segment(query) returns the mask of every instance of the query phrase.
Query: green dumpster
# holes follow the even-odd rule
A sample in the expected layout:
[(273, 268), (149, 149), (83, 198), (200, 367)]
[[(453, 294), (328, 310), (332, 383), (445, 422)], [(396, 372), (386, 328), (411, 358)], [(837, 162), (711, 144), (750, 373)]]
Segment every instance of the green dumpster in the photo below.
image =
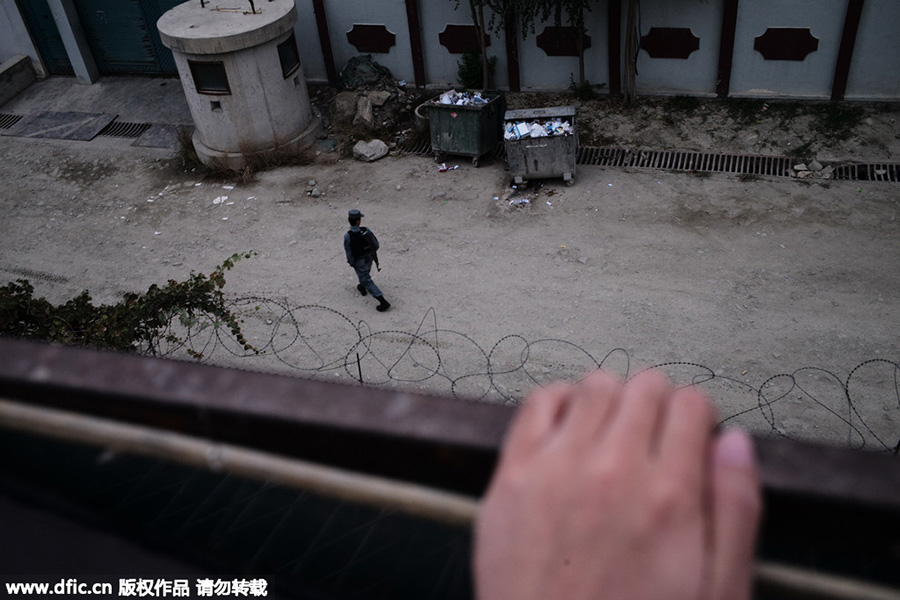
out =
[[(497, 148), (500, 141), (500, 121), (505, 105), (505, 99), (500, 95), (478, 94), (483, 101), (470, 102), (472, 94), (457, 94), (449, 92), (427, 104), (429, 114), (431, 145), (436, 160), (441, 163), (445, 154), (471, 156), (473, 164), (477, 167), (481, 157)], [(446, 100), (457, 99), (460, 104), (442, 102), (442, 98)]]
[(576, 111), (573, 106), (514, 110), (506, 111), (504, 118), (504, 132), (506, 159), (510, 174), (515, 184), (521, 184), (524, 180), (561, 177), (570, 187), (574, 182), (577, 153)]

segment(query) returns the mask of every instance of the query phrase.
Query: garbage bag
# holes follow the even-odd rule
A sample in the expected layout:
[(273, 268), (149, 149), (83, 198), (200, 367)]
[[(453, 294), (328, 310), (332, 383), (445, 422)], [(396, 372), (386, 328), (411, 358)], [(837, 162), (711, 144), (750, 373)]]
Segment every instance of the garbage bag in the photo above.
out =
[(345, 88), (352, 89), (356, 89), (364, 85), (370, 85), (385, 82), (393, 83), (393, 78), (389, 69), (373, 61), (371, 54), (366, 55), (359, 55), (350, 59), (345, 66), (341, 73), (341, 81)]

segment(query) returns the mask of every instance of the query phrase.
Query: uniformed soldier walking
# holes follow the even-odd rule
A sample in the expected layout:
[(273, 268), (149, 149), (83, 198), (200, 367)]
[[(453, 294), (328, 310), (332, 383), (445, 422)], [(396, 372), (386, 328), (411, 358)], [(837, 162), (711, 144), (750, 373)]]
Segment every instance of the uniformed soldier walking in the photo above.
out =
[(356, 272), (359, 282), (357, 288), (363, 297), (369, 293), (379, 302), (376, 310), (383, 312), (391, 306), (373, 281), (370, 274), (372, 263), (378, 264), (377, 253), (380, 244), (373, 232), (365, 227), (360, 226), (361, 219), (365, 216), (358, 210), (353, 209), (348, 212), (348, 220), (351, 227), (344, 235), (344, 248), (348, 264), (353, 267)]

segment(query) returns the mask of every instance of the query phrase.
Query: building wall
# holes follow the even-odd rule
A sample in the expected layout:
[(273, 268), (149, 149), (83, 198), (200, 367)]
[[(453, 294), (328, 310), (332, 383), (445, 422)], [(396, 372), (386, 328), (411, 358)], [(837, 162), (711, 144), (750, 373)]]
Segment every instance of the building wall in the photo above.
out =
[(868, 0), (864, 4), (859, 31), (851, 65), (846, 96), (847, 99), (900, 100), (900, 3), (896, 0)]
[(653, 58), (644, 48), (638, 53), (636, 86), (638, 93), (655, 94), (682, 94), (711, 95), (715, 93), (723, 7), (721, 2), (700, 2), (696, 0), (679, 0), (672, 2), (642, 2), (641, 23), (641, 35), (648, 35), (652, 28), (668, 28), (682, 30), (698, 39), (699, 48), (691, 53), (687, 58)]
[[(772, 97), (787, 96), (801, 98), (829, 99), (842, 33), (847, 0), (797, 0), (787, 3), (782, 0), (754, 0), (742, 2), (739, 7), (731, 91), (734, 97)], [(769, 28), (809, 29), (809, 33), (818, 40), (818, 48), (801, 60), (767, 60), (754, 46), (756, 38), (765, 34)]]
[[(522, 88), (528, 90), (552, 90), (567, 89), (573, 83), (579, 83), (579, 60), (577, 56), (553, 56), (539, 46), (538, 37), (548, 32), (548, 27), (553, 27), (553, 23), (535, 24), (533, 33), (529, 32), (524, 40), (520, 34), (518, 40)], [(593, 84), (608, 84), (609, 74), (607, 55), (608, 51), (608, 34), (607, 1), (596, 2), (590, 11), (585, 13), (585, 24), (590, 40), (590, 47), (585, 49), (585, 80)]]
[[(686, 57), (654, 56), (644, 47), (637, 54), (637, 91), (641, 94), (727, 95), (741, 97), (828, 99), (832, 96), (841, 60), (849, 66), (844, 97), (855, 100), (900, 100), (900, 2), (896, 0), (641, 0), (640, 36), (647, 36), (655, 30), (696, 37), (698, 45)], [(440, 40), (449, 25), (472, 26), (467, 0), (314, 0), (295, 0), (299, 16), (295, 30), (305, 73), (310, 81), (335, 81), (349, 58), (370, 52), (375, 61), (389, 69), (395, 79), (436, 88), (458, 87), (458, 63), (462, 54), (450, 51)], [(524, 38), (517, 34), (518, 58), (509, 54), (505, 30), (490, 32), (489, 56), (496, 57), (495, 86), (500, 89), (562, 90), (578, 79), (578, 57), (570, 54), (554, 55), (538, 39), (552, 23), (538, 23)], [(589, 82), (619, 89), (620, 82), (610, 82), (610, 73), (622, 63), (610, 65), (609, 30), (620, 36), (620, 54), (624, 58), (626, 0), (597, 0), (585, 17), (591, 44), (585, 55), (585, 77)], [(23, 54), (39, 59), (13, 0), (0, 0), (0, 57)], [(816, 42), (816, 48), (801, 58), (767, 57), (756, 47), (768, 32), (776, 37), (785, 33), (805, 35)], [(379, 26), (394, 35), (393, 44), (375, 51), (360, 51), (346, 36), (357, 26)], [(863, 6), (852, 55), (840, 52), (849, 5)], [(417, 55), (408, 17), (411, 1), (418, 14), (422, 53)], [(723, 25), (723, 13), (735, 5), (737, 17), (733, 32)], [(734, 53), (721, 55), (722, 40), (734, 38)], [(723, 62), (729, 67), (724, 85), (718, 80)], [(610, 23), (609, 18), (618, 6), (620, 23)], [(781, 40), (782, 49), (794, 42)], [(319, 34), (327, 30), (327, 41)]]
[(37, 72), (43, 75), (44, 71), (38, 53), (33, 44), (14, 0), (0, 0), (0, 63), (5, 62), (14, 56), (23, 54), (30, 57)]
[[(390, 70), (396, 79), (413, 79), (412, 58), (408, 25), (404, 0), (342, 0), (338, 3), (332, 2), (326, 3), (330, 36), (336, 65), (339, 71), (352, 58), (361, 54), (372, 54), (373, 60)], [(394, 44), (386, 52), (360, 51), (348, 41), (348, 35), (355, 25), (367, 26), (372, 25), (381, 26), (394, 36)]]
[[(459, 9), (455, 10), (455, 4), (448, 0), (426, 0), (418, 3), (424, 52), (425, 71), (428, 83), (440, 87), (449, 87), (458, 86), (458, 65), (461, 55), (450, 53), (446, 47), (439, 44), (440, 35), (448, 25), (473, 25), (467, 2), (463, 0), (459, 3)], [(498, 57), (498, 63), (495, 69), (495, 75), (498, 79), (497, 86), (504, 87), (508, 85), (506, 75), (507, 68), (504, 39), (490, 31), (490, 44), (487, 49), (487, 55)]]
[(303, 63), (303, 68), (308, 80), (313, 81), (327, 81), (328, 78), (318, 32), (314, 6), (312, 0), (296, 0), (298, 12), (298, 20), (294, 28), (298, 45), (298, 49)]

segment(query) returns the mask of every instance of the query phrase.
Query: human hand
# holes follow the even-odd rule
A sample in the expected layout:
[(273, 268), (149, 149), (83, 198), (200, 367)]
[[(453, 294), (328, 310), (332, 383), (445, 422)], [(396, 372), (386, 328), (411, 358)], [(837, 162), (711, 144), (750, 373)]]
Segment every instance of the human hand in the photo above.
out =
[(753, 552), (761, 508), (758, 472), (749, 435), (736, 431), (715, 434), (716, 416), (714, 407), (704, 394), (693, 388), (675, 389), (663, 375), (650, 371), (639, 374), (626, 384), (599, 370), (574, 385), (559, 384), (533, 392), (514, 419), (491, 484), (476, 522), (474, 568), (479, 600), (711, 599), (743, 600), (750, 596)]

